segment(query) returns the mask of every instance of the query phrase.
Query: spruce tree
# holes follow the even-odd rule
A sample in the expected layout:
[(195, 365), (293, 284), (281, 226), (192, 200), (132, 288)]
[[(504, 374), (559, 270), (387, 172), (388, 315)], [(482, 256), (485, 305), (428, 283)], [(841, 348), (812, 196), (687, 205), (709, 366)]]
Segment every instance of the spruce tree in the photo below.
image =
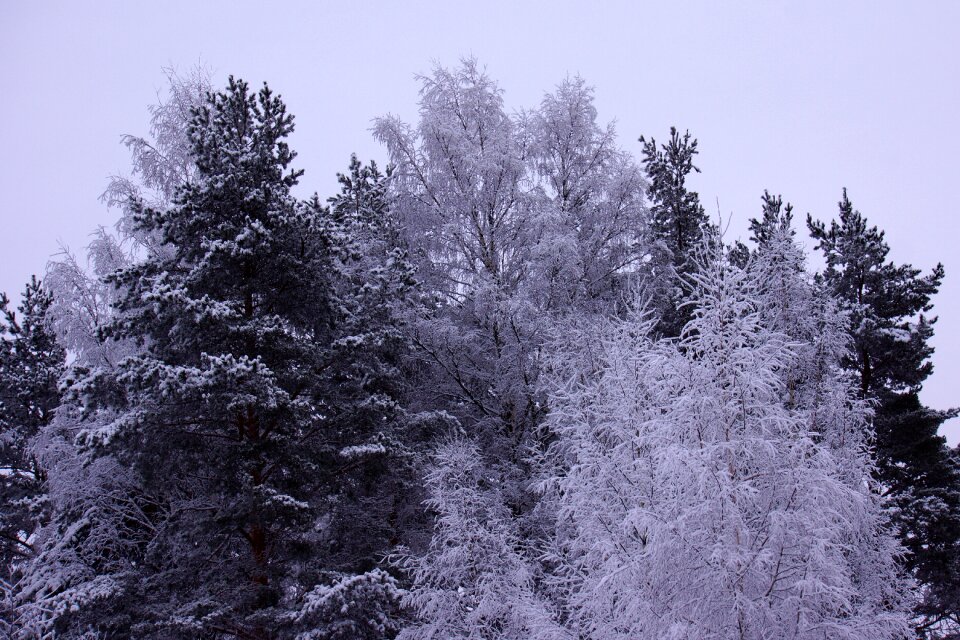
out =
[(902, 541), (909, 552), (905, 561), (926, 591), (917, 612), (925, 616), (923, 624), (936, 626), (939, 620), (960, 616), (960, 472), (938, 429), (944, 421), (955, 414), (951, 411), (937, 411), (923, 406), (918, 397), (923, 382), (932, 372), (930, 340), (936, 318), (927, 316), (945, 273), (940, 263), (926, 276), (911, 265), (896, 265), (888, 260), (889, 247), (882, 233), (855, 210), (845, 190), (839, 205), (839, 221), (831, 221), (829, 226), (808, 216), (808, 229), (826, 258), (826, 267), (820, 279), (843, 304), (851, 316), (850, 333), (852, 348), (845, 365), (855, 374), (862, 396), (875, 402), (875, 427), (879, 477), (898, 510)]
[(698, 141), (687, 131), (681, 136), (675, 127), (671, 127), (669, 142), (658, 147), (655, 139), (639, 138), (643, 146), (644, 166), (649, 183), (648, 198), (650, 205), (650, 231), (654, 240), (660, 244), (654, 260), (657, 271), (654, 275), (655, 304), (661, 318), (657, 328), (659, 334), (677, 338), (691, 317), (690, 307), (682, 305), (686, 295), (685, 278), (694, 270), (693, 257), (700, 248), (703, 238), (710, 233), (710, 224), (696, 192), (689, 190), (686, 182), (691, 172), (700, 172), (694, 164), (694, 158), (698, 153)]
[(51, 296), (33, 276), (23, 291), (18, 313), (9, 307), (10, 301), (6, 294), (0, 294), (0, 580), (4, 585), (15, 579), (16, 564), (33, 555), (32, 535), (46, 512), (46, 472), (31, 446), (31, 442), (41, 428), (50, 421), (60, 401), (58, 383), (64, 368), (65, 353), (48, 327), (47, 312), (51, 303)]

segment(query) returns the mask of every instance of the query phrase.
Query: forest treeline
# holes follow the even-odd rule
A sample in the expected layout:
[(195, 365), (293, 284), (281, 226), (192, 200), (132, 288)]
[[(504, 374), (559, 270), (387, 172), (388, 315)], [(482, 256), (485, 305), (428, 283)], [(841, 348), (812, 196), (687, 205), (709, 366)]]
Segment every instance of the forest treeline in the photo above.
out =
[[(277, 94), (233, 78), (217, 89), (205, 72), (169, 73), (169, 93), (150, 109), (150, 136), (123, 138), (133, 157), (130, 173), (111, 179), (103, 199), (121, 213), (115, 229), (98, 229), (84, 259), (64, 251), (25, 287), (18, 308), (0, 298), (0, 631), (10, 638), (535, 640), (960, 638), (960, 468), (937, 429), (954, 414), (925, 407), (917, 395), (931, 371), (932, 301), (945, 274), (891, 263), (885, 235), (855, 209), (845, 189), (834, 213), (798, 222), (780, 195), (762, 194), (748, 244), (727, 243), (688, 184), (699, 150), (692, 134), (672, 129), (665, 139), (643, 138), (639, 160), (618, 147), (614, 128), (598, 121), (591, 88), (580, 78), (565, 79), (532, 110), (507, 112), (500, 89), (472, 59), (421, 78), (419, 122), (379, 117), (372, 131), (390, 155), (386, 169), (351, 158), (332, 197), (293, 195), (303, 176), (288, 142), (295, 120)], [(813, 273), (796, 238), (809, 233), (826, 266)]]

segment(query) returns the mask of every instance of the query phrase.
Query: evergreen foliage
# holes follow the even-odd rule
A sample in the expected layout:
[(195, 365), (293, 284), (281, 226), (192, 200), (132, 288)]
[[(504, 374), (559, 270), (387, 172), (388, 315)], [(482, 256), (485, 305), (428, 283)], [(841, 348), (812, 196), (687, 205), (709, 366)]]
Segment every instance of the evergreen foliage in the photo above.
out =
[(10, 301), (6, 294), (0, 294), (0, 503), (3, 507), (0, 511), (0, 582), (5, 592), (18, 577), (18, 565), (34, 555), (33, 534), (45, 518), (48, 508), (46, 497), (47, 472), (32, 447), (33, 441), (41, 429), (50, 422), (60, 401), (58, 382), (64, 368), (66, 354), (49, 328), (47, 315), (52, 301), (50, 294), (34, 276), (24, 289), (17, 312), (10, 308)]
[(839, 218), (828, 225), (808, 217), (808, 228), (827, 261), (821, 280), (851, 315), (850, 333), (853, 346), (845, 364), (858, 378), (860, 394), (876, 402), (875, 429), (879, 477), (897, 508), (902, 542), (909, 551), (906, 561), (926, 591), (917, 611), (928, 618), (923, 623), (936, 625), (942, 620), (960, 621), (960, 563), (960, 475), (955, 454), (947, 449), (938, 429), (945, 420), (955, 415), (954, 411), (936, 411), (923, 406), (917, 397), (923, 382), (932, 372), (930, 340), (936, 319), (927, 316), (945, 273), (940, 263), (926, 276), (911, 265), (896, 265), (888, 259), (889, 247), (882, 232), (855, 210), (845, 190), (839, 205)]
[[(55, 624), (78, 635), (84, 628), (143, 637), (279, 637), (318, 616), (312, 595), (317, 585), (338, 583), (371, 570), (396, 536), (407, 491), (397, 486), (410, 453), (403, 447), (397, 364), (403, 344), (393, 313), (413, 283), (401, 250), (372, 249), (361, 242), (380, 236), (383, 178), (373, 167), (361, 169), (355, 161), (332, 210), (317, 201), (298, 202), (290, 193), (302, 173), (289, 167), (295, 155), (284, 140), (293, 129), (293, 118), (268, 88), (251, 94), (244, 82), (232, 79), (224, 92), (213, 94), (189, 124), (196, 176), (180, 188), (171, 208), (138, 207), (134, 229), (161, 238), (165, 249), (121, 267), (107, 278), (119, 293), (112, 320), (100, 333), (138, 346), (113, 368), (92, 367), (72, 391), (79, 401), (80, 441), (99, 465), (121, 464), (140, 520), (115, 532), (123, 547), (112, 552), (125, 568), (97, 595), (58, 618)], [(86, 534), (72, 543), (89, 554), (92, 537)], [(94, 581), (104, 579), (102, 567), (93, 567)], [(383, 591), (379, 597), (391, 599), (388, 580)], [(297, 614), (302, 605), (313, 613)]]
[(688, 189), (686, 182), (691, 173), (700, 171), (694, 164), (694, 156), (699, 153), (697, 140), (687, 131), (681, 136), (675, 127), (671, 127), (669, 142), (658, 147), (655, 139), (640, 138), (643, 148), (644, 165), (649, 183), (648, 197), (650, 201), (650, 227), (653, 237), (660, 245), (655, 259), (657, 284), (652, 285), (658, 288), (655, 301), (660, 317), (656, 332), (669, 337), (678, 337), (690, 318), (690, 307), (683, 304), (686, 296), (684, 278), (695, 269), (694, 258), (702, 243), (703, 238), (712, 235), (712, 230), (697, 193)]
[(642, 639), (705, 640), (947, 638), (960, 627), (960, 460), (936, 432), (953, 413), (924, 408), (917, 395), (931, 371), (932, 299), (944, 276), (890, 263), (885, 238), (842, 198), (838, 223), (806, 222), (828, 266), (812, 275), (794, 235), (792, 205), (764, 191), (761, 215), (750, 222), (751, 245), (725, 246), (687, 182), (696, 169), (697, 140), (672, 128), (666, 145), (643, 139), (642, 165), (617, 146), (615, 128), (599, 122), (592, 88), (579, 77), (566, 78), (529, 111), (508, 112), (499, 86), (471, 59), (421, 78), (419, 121), (412, 127), (389, 115), (373, 125), (392, 162), (384, 169), (353, 156), (332, 198), (295, 196), (302, 175), (288, 141), (295, 123), (279, 96), (236, 79), (214, 92), (206, 71), (168, 72), (169, 95), (151, 108), (149, 136), (123, 136), (133, 161), (130, 175), (112, 177), (102, 200), (121, 210), (117, 228), (96, 230), (84, 263), (65, 248), (27, 287), (18, 313), (0, 296), (0, 633), (21, 640), (117, 638), (235, 640), (587, 640)]

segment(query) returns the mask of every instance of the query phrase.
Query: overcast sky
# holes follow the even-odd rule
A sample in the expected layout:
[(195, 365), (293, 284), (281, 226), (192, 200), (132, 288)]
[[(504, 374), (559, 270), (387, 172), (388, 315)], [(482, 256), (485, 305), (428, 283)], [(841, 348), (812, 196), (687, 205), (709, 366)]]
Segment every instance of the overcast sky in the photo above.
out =
[[(935, 372), (925, 385), (923, 400), (938, 409), (960, 404), (955, 382), (960, 374), (960, 223), (956, 214), (960, 81), (960, 3), (860, 2), (493, 2), (170, 2), (0, 2), (0, 290), (17, 291), (32, 272), (39, 274), (60, 243), (81, 251), (94, 227), (112, 224), (117, 216), (97, 200), (111, 174), (124, 173), (130, 162), (119, 135), (147, 133), (148, 106), (164, 88), (163, 66), (187, 70), (199, 61), (213, 70), (218, 84), (230, 73), (256, 84), (266, 81), (284, 97), (298, 124), (293, 139), (307, 190), (329, 195), (351, 152), (383, 161), (386, 152), (369, 135), (371, 119), (391, 111), (412, 122), (416, 117), (417, 73), (428, 73), (435, 63), (452, 66), (463, 56), (475, 55), (502, 87), (509, 109), (532, 107), (567, 74), (579, 74), (595, 87), (601, 120), (616, 120), (622, 146), (639, 156), (639, 135), (665, 138), (671, 124), (688, 130), (700, 140), (699, 175), (692, 182), (709, 212), (732, 218), (728, 238), (745, 237), (747, 220), (758, 213), (763, 189), (782, 194), (800, 215), (831, 218), (844, 186), (856, 207), (887, 233), (892, 259), (928, 269), (943, 261), (948, 276), (936, 302)], [(946, 429), (952, 444), (960, 438), (960, 419)]]

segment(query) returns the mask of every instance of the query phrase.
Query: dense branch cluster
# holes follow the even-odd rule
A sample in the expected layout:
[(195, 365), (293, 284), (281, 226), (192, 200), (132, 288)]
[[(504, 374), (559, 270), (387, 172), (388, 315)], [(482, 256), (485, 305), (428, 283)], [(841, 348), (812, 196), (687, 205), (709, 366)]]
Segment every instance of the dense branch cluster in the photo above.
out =
[(497, 84), (472, 60), (422, 76), (419, 123), (384, 116), (372, 128), (390, 156), (386, 169), (352, 159), (333, 198), (295, 196), (301, 177), (288, 141), (295, 123), (279, 96), (232, 78), (218, 91), (205, 73), (169, 74), (170, 96), (152, 108), (150, 136), (123, 138), (133, 156), (132, 174), (113, 178), (103, 198), (122, 212), (118, 226), (95, 233), (87, 265), (65, 250), (26, 288), (18, 312), (0, 298), (0, 632), (18, 640), (60, 638), (625, 640), (949, 638), (960, 630), (960, 470), (936, 429), (953, 414), (925, 408), (916, 395), (931, 370), (932, 302), (944, 275), (889, 263), (886, 240), (842, 195), (838, 221), (807, 223), (827, 262), (822, 273), (811, 273), (795, 237), (791, 205), (765, 192), (760, 217), (751, 221), (752, 245), (726, 244), (688, 184), (699, 149), (695, 137), (672, 128), (667, 144), (645, 139), (640, 163), (618, 146), (614, 129), (599, 123), (591, 86), (569, 77), (531, 110), (509, 113)]

